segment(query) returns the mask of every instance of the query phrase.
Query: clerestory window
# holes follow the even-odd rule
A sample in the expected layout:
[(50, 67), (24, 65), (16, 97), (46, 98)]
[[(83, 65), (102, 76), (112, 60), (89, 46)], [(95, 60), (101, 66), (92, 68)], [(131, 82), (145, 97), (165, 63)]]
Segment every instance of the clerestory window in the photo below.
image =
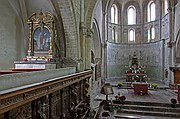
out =
[(116, 5), (114, 3), (111, 8), (111, 23), (113, 23), (118, 24), (118, 10)]
[(150, 29), (148, 31), (148, 42), (150, 42), (154, 40), (155, 38), (155, 28), (154, 27), (150, 27)]
[(164, 14), (167, 14), (168, 12), (168, 1), (166, 0), (164, 0)]
[(133, 42), (135, 42), (135, 30), (134, 29), (130, 29), (128, 35), (129, 39), (128, 37), (130, 43)]
[(127, 14), (128, 12), (128, 25), (136, 24), (136, 10), (134, 6), (129, 6), (128, 9)]
[(154, 2), (152, 0), (150, 3), (149, 1), (148, 8), (148, 14), (147, 12), (148, 16), (148, 22), (153, 21), (155, 20), (155, 16), (156, 14), (155, 13), (156, 11), (155, 8), (156, 10), (155, 6), (156, 7)]

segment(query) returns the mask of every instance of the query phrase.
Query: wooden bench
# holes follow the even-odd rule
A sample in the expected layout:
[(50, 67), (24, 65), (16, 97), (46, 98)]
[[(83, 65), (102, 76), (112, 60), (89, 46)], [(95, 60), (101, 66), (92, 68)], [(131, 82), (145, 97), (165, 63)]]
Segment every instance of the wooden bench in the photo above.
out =
[(141, 116), (137, 116), (127, 115), (116, 115), (113, 117), (117, 118), (121, 118), (134, 119), (141, 119)]

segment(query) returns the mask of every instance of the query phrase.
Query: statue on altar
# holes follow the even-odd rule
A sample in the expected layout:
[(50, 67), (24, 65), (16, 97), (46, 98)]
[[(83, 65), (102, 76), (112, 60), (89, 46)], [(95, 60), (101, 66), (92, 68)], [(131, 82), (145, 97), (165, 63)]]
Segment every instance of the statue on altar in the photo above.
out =
[(137, 81), (140, 82), (145, 82), (147, 78), (146, 72), (144, 70), (144, 66), (139, 65), (140, 63), (139, 64), (138, 59), (136, 55), (136, 52), (134, 52), (132, 58), (131, 56), (130, 65), (126, 68), (128, 68), (125, 73), (126, 77), (126, 81), (129, 82)]

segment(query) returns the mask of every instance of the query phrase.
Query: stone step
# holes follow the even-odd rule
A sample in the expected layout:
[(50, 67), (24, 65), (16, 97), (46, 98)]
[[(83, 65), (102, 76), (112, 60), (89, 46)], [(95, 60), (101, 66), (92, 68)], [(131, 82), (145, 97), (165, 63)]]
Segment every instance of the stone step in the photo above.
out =
[(117, 115), (119, 113), (125, 113), (134, 114), (143, 115), (154, 116), (169, 117), (180, 117), (180, 113), (168, 112), (163, 112), (149, 111), (138, 110), (126, 109), (118, 109), (117, 111)]
[[(150, 106), (154, 106), (165, 107), (166, 108), (171, 107), (171, 103), (164, 103), (150, 102), (143, 102), (129, 101), (125, 101), (125, 104), (130, 105), (137, 105)], [(180, 104), (176, 104), (176, 108), (180, 108)]]
[(126, 109), (139, 110), (148, 111), (163, 112), (171, 112), (180, 113), (180, 108), (165, 107), (155, 106), (151, 106), (137, 105), (132, 105), (124, 104), (126, 105), (121, 105), (120, 108), (122, 109)]
[(135, 116), (133, 115), (134, 116), (129, 115), (131, 116), (127, 115), (116, 115), (113, 117), (117, 118), (130, 119), (141, 119), (141, 116)]

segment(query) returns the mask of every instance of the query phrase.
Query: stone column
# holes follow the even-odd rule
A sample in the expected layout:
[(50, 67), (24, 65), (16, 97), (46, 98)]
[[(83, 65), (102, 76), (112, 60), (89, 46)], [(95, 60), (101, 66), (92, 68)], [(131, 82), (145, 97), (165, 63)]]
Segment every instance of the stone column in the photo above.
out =
[[(169, 15), (169, 34), (168, 49), (169, 47), (168, 54), (168, 62), (169, 66), (168, 67), (172, 66), (174, 64), (173, 61), (173, 52), (172, 43), (174, 40), (174, 1), (173, 0), (169, 0), (168, 6), (169, 5), (168, 11)], [(169, 69), (168, 73), (169, 71), (169, 75), (168, 79), (169, 79), (171, 83), (174, 83), (174, 78), (173, 74)]]
[(103, 26), (102, 31), (102, 39), (103, 39), (105, 40), (101, 43), (102, 55), (102, 63), (101, 70), (102, 68), (101, 73), (101, 77), (104, 81), (107, 77), (107, 54), (106, 43), (108, 40), (108, 21), (107, 14), (105, 11), (103, 14), (103, 20), (102, 18), (103, 23), (102, 26), (103, 24), (102, 28)]
[(80, 50), (78, 51), (80, 51), (79, 55), (80, 53), (80, 58), (78, 62), (78, 65), (77, 70), (79, 71), (83, 71), (85, 68), (85, 44), (86, 30), (84, 22), (85, 21), (84, 18), (85, 20), (84, 15), (85, 17), (84, 10), (84, 0), (80, 0), (80, 16), (81, 14), (80, 19)]
[(165, 70), (164, 72), (165, 66), (165, 39), (162, 39), (162, 70), (161, 68), (162, 72), (162, 80), (166, 79), (165, 78)]
[(89, 28), (88, 28), (86, 32), (87, 32), (85, 42), (85, 69), (91, 69), (91, 44), (93, 36), (93, 29)]
[(85, 26), (83, 22), (81, 22), (80, 35), (80, 46), (81, 52), (80, 50), (81, 58), (81, 62), (79, 63), (78, 70), (83, 71), (85, 68), (85, 61), (86, 63), (85, 54), (86, 54), (85, 49), (86, 48), (85, 45), (86, 34), (86, 30)]

